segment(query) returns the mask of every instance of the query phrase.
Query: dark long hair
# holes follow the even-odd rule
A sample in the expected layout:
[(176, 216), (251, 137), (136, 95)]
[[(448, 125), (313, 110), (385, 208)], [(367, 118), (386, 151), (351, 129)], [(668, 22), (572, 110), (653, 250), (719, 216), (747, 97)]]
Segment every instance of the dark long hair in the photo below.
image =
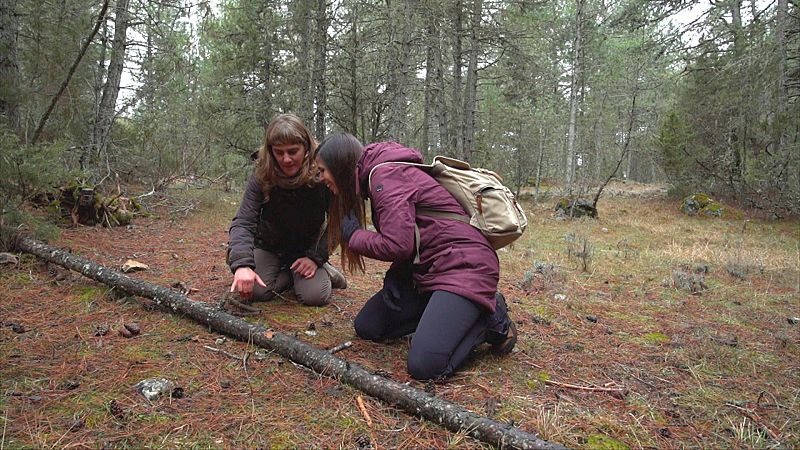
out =
[(338, 194), (333, 196), (328, 216), (328, 233), (329, 251), (333, 251), (337, 246), (341, 246), (342, 266), (353, 272), (358, 269), (363, 272), (365, 268), (362, 256), (352, 251), (342, 239), (340, 227), (343, 217), (353, 210), (361, 225), (365, 225), (365, 214), (364, 201), (357, 193), (357, 181), (356, 166), (363, 152), (363, 146), (354, 136), (344, 133), (327, 136), (321, 143), (317, 151), (317, 157), (321, 159), (327, 167), (336, 185)]

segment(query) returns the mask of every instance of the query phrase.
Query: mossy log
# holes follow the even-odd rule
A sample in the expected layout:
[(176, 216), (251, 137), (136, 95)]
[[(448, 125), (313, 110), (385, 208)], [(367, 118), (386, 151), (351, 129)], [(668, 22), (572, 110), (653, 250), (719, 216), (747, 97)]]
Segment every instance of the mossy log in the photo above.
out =
[(111, 196), (105, 196), (91, 186), (72, 184), (59, 189), (57, 194), (49, 200), (52, 207), (60, 210), (62, 216), (69, 219), (72, 225), (85, 225), (90, 226), (101, 225), (110, 227), (114, 226), (127, 225), (131, 222), (134, 215), (140, 208), (139, 204), (134, 200), (121, 195)]
[(504, 424), (468, 411), (462, 407), (415, 388), (369, 372), (358, 365), (339, 358), (324, 350), (317, 348), (292, 337), (249, 322), (212, 307), (203, 302), (194, 301), (183, 294), (170, 289), (132, 278), (117, 271), (74, 255), (65, 250), (50, 246), (26, 237), (17, 240), (17, 249), (72, 270), (92, 279), (133, 295), (147, 298), (218, 332), (275, 352), (322, 375), (336, 379), (400, 409), (438, 424), (454, 432), (463, 432), (472, 437), (503, 449), (565, 449), (566, 447), (546, 441), (508, 424)]

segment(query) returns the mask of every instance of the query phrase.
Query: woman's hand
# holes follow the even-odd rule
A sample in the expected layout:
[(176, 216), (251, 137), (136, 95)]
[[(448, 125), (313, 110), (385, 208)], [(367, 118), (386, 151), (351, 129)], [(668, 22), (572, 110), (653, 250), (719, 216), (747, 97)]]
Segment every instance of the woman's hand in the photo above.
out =
[(238, 292), (241, 297), (248, 298), (252, 296), (255, 283), (266, 288), (266, 285), (263, 281), (253, 269), (249, 267), (239, 267), (234, 274), (234, 279), (229, 292)]
[(294, 262), (291, 266), (290, 269), (299, 274), (307, 279), (313, 278), (315, 274), (318, 267), (314, 261), (307, 257), (301, 257)]

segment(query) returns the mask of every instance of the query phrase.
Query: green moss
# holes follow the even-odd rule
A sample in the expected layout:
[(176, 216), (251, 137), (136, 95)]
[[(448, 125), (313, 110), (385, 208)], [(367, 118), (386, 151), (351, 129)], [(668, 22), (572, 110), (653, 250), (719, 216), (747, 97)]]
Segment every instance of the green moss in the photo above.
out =
[(76, 299), (81, 303), (87, 304), (95, 300), (100, 299), (105, 296), (109, 289), (94, 286), (78, 285), (73, 288), (73, 293)]
[(631, 448), (623, 443), (606, 435), (596, 434), (591, 434), (588, 438), (585, 449), (594, 450), (628, 450)]
[(646, 333), (643, 337), (646, 342), (650, 344), (658, 344), (667, 343), (671, 341), (670, 337), (664, 334), (657, 332), (653, 332), (651, 333)]
[(536, 378), (528, 379), (525, 384), (531, 389), (537, 389), (541, 385), (543, 385), (546, 381), (550, 380), (550, 374), (544, 371), (541, 371), (536, 374)]

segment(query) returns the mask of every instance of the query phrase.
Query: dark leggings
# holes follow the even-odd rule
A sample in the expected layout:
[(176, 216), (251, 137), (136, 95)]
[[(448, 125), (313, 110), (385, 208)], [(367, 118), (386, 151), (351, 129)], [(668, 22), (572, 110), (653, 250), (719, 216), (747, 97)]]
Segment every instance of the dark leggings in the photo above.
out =
[(475, 347), (484, 342), (488, 321), (481, 309), (471, 301), (461, 296), (445, 291), (436, 291), (426, 294), (404, 293), (403, 298), (390, 303), (386, 301), (384, 290), (380, 290), (368, 301), (355, 318), (354, 325), (356, 333), (361, 338), (378, 342), (414, 333), (408, 355), (407, 370), (413, 378), (422, 380), (450, 376), (467, 358)]

